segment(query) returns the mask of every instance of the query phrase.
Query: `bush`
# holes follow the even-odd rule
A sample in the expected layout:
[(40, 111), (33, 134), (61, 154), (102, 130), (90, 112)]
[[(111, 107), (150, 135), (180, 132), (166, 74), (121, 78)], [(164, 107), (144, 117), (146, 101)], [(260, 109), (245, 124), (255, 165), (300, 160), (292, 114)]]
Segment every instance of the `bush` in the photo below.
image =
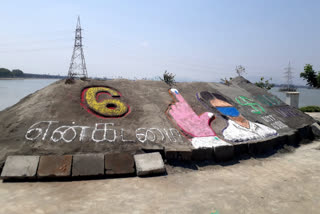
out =
[(320, 106), (307, 106), (299, 108), (302, 112), (320, 112)]
[(74, 84), (75, 82), (74, 78), (70, 77), (65, 80), (65, 84)]
[(224, 79), (222, 78), (220, 79), (220, 83), (225, 85), (230, 86), (231, 84), (231, 82), (232, 78), (230, 77), (228, 81), (226, 77)]
[(269, 80), (271, 81), (272, 80), (271, 78), (268, 80), (264, 80), (264, 77), (261, 77), (259, 82), (256, 82), (255, 85), (259, 87), (264, 89), (269, 90), (274, 87), (274, 84), (270, 83)]
[(165, 71), (163, 75), (163, 78), (159, 77), (161, 81), (162, 81), (169, 85), (170, 87), (176, 84), (174, 77), (175, 79), (175, 75), (166, 71)]

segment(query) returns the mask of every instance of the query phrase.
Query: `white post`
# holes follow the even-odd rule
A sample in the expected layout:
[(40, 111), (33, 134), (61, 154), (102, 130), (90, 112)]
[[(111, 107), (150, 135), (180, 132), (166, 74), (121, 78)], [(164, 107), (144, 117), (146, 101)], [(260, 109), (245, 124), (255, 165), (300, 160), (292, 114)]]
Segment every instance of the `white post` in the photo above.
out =
[(299, 96), (300, 92), (286, 92), (286, 104), (287, 104), (296, 108), (300, 107), (299, 106)]

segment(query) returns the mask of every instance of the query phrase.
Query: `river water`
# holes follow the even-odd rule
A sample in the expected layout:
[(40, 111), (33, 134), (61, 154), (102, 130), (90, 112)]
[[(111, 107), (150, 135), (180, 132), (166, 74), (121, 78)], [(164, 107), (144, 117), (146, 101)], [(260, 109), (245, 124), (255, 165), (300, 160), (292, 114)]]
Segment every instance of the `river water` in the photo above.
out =
[(6, 108), (15, 104), (21, 99), (26, 96), (38, 90), (43, 88), (56, 81), (58, 80), (56, 79), (15, 79), (13, 80), (0, 80), (0, 111), (5, 109)]
[[(314, 89), (298, 88), (297, 91), (300, 92), (299, 99), (299, 107), (307, 106), (311, 105), (315, 105), (320, 106), (320, 89)], [(275, 87), (271, 89), (270, 92), (278, 97), (282, 100), (285, 101), (286, 97), (286, 93), (285, 92), (281, 92), (279, 91), (279, 87)]]
[[(0, 80), (0, 111), (6, 108), (15, 104), (21, 99), (29, 94), (41, 89), (54, 82), (58, 80), (54, 79), (20, 79), (18, 80)], [(299, 105), (300, 107), (310, 105), (316, 105), (320, 106), (320, 90), (312, 89), (299, 88), (298, 90), (300, 93), (300, 100)], [(285, 93), (277, 91), (280, 89), (277, 87), (270, 89), (271, 93), (277, 96), (284, 101), (286, 97)]]

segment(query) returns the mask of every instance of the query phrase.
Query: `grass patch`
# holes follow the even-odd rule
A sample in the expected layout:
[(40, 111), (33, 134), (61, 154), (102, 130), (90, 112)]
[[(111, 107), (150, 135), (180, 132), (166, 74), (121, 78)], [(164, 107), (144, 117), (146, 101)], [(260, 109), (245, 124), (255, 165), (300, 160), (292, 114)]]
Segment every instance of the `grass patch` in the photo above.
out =
[(320, 106), (307, 106), (299, 108), (302, 112), (320, 112)]

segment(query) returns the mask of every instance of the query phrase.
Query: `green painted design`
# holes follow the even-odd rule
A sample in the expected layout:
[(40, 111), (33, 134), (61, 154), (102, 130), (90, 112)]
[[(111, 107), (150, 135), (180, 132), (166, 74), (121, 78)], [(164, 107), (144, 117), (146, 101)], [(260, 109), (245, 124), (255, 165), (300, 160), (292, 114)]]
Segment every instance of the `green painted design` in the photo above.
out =
[(263, 107), (259, 104), (254, 102), (254, 100), (246, 97), (244, 96), (239, 96), (234, 99), (238, 102), (238, 104), (245, 106), (249, 106), (254, 110), (251, 110), (252, 113), (259, 114), (265, 113), (265, 111)]
[(277, 98), (275, 96), (265, 95), (258, 95), (253, 97), (254, 98), (260, 102), (261, 103), (265, 105), (272, 106), (281, 105), (281, 101)]

